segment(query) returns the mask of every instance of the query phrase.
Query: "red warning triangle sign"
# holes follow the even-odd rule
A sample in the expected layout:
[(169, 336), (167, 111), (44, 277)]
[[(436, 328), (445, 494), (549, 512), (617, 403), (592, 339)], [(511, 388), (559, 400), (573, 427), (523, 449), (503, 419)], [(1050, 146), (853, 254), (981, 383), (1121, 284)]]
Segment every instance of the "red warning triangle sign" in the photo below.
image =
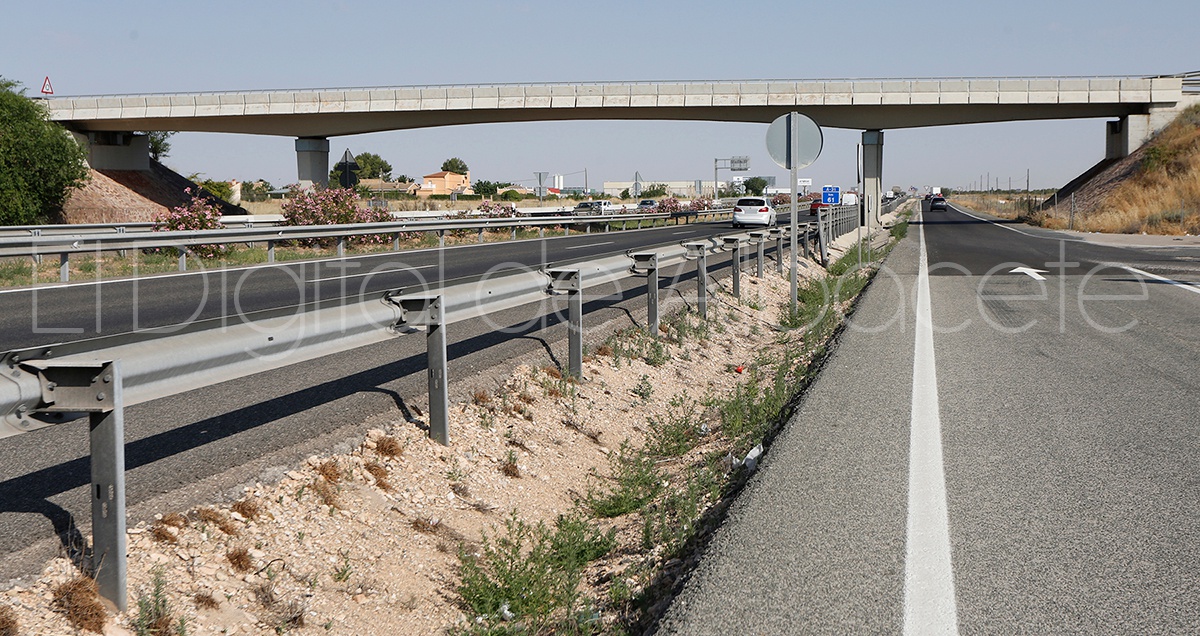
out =
[(41, 89), (41, 93), (48, 95), (53, 95), (53, 89), (50, 80), (48, 76), (46, 76), (43, 85)]

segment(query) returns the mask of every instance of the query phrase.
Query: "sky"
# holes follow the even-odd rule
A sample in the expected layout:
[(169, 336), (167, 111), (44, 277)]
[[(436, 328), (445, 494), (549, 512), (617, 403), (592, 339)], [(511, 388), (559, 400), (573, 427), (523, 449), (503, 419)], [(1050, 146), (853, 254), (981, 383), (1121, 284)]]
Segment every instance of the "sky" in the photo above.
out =
[[(1194, 31), (1195, 0), (1146, 0), (1138, 4), (1105, 0), (1013, 0), (1003, 3), (858, 0), (838, 3), (797, 1), (687, 2), (533, 0), (522, 2), (394, 2), (217, 0), (204, 2), (10, 2), (0, 43), (0, 76), (19, 82), (34, 96), (49, 76), (56, 96), (242, 90), (543, 82), (1154, 75), (1200, 70), (1200, 43)], [(651, 121), (578, 121), (457, 126), (330, 138), (332, 163), (346, 150), (377, 153), (392, 164), (395, 174), (419, 176), (437, 171), (453, 155), (467, 161), (474, 179), (533, 184), (535, 171), (565, 174), (567, 184), (598, 188), (602, 181), (630, 181), (638, 171), (645, 181), (712, 179), (713, 159), (747, 154), (753, 175), (774, 176), (785, 185), (787, 173), (772, 162), (765, 149), (766, 124)], [(1032, 189), (1059, 187), (1104, 157), (1104, 119), (970, 125), (885, 131), (884, 185), (969, 187), (983, 179), (1023, 188), (1027, 173)], [(277, 187), (297, 180), (293, 139), (284, 137), (179, 132), (164, 163), (181, 173), (219, 180), (266, 179)], [(825, 128), (823, 154), (799, 175), (819, 184), (854, 185), (860, 131)]]

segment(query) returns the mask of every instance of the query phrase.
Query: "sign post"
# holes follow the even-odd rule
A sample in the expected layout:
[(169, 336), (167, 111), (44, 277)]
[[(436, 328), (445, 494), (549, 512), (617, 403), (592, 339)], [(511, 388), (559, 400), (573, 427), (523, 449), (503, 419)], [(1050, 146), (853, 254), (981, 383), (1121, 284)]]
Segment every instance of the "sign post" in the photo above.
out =
[[(796, 310), (798, 299), (798, 258), (796, 249), (797, 243), (797, 170), (813, 163), (820, 154), (823, 144), (823, 136), (820, 128), (812, 119), (797, 112), (791, 112), (775, 119), (769, 126), (766, 137), (767, 152), (779, 166), (790, 170), (790, 187), (791, 191), (790, 206), (790, 305), (792, 312)], [(818, 225), (820, 228), (820, 218), (818, 212)]]

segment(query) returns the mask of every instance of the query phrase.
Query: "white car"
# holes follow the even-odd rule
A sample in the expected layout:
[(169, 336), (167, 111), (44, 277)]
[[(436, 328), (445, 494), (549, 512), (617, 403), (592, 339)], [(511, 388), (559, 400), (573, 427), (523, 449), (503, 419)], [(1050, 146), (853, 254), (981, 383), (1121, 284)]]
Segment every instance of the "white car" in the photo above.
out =
[(744, 197), (737, 200), (733, 210), (733, 228), (739, 228), (747, 225), (770, 226), (775, 226), (777, 217), (776, 213), (768, 199), (761, 197)]

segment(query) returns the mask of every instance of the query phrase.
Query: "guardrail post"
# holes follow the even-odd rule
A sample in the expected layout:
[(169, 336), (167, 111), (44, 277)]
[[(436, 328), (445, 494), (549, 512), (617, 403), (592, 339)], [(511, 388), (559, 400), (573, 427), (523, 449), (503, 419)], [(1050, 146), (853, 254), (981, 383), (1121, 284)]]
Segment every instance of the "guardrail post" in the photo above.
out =
[(69, 280), (69, 253), (63, 251), (60, 255), (60, 282), (66, 282)]
[(569, 337), (568, 350), (569, 374), (576, 379), (582, 379), (583, 349), (583, 327), (582, 323), (583, 309), (582, 283), (579, 270), (551, 270), (547, 273), (552, 277), (551, 290), (555, 292), (565, 292), (568, 296), (568, 325)]
[(648, 314), (647, 327), (651, 336), (657, 338), (659, 329), (659, 296), (658, 273), (658, 253), (650, 252), (645, 253), (636, 253), (631, 255), (635, 261), (634, 269), (638, 270), (645, 269), (647, 276), (647, 308)]
[(741, 242), (739, 237), (724, 237), (724, 241), (725, 247), (732, 250), (732, 281), (733, 295), (740, 299), (740, 283), (741, 259)]
[(750, 232), (751, 243), (756, 245), (756, 276), (761, 279), (764, 274), (764, 264), (765, 250), (766, 234), (762, 232)]
[(20, 363), (20, 370), (36, 374), (42, 389), (41, 406), (34, 410), (41, 413), (88, 413), (91, 474), (90, 496), (92, 517), (92, 567), (100, 595), (114, 604), (120, 612), (127, 610), (127, 565), (123, 415), (123, 389), (119, 361), (96, 361), (61, 363), (51, 360), (32, 360)]
[(337, 248), (337, 256), (340, 258), (345, 256), (345, 245), (346, 241), (345, 237), (338, 237)]
[(769, 236), (775, 239), (776, 259), (775, 257), (776, 269), (776, 273), (781, 276), (783, 272), (782, 256), (783, 258), (783, 229), (774, 228), (769, 231)]
[(439, 243), (439, 247), (445, 247), (445, 230), (438, 230)]
[(393, 234), (393, 239), (392, 244), (393, 242), (392, 251), (396, 252), (400, 251), (400, 241), (401, 233), (398, 232)]
[(512, 229), (511, 236), (511, 240), (516, 240), (517, 236), (517, 226), (514, 225)]
[[(119, 226), (115, 229), (117, 234), (122, 235), (126, 233), (126, 228), (123, 226)], [(121, 258), (126, 258), (127, 254), (127, 250), (118, 250), (118, 256)]]
[(707, 320), (707, 267), (706, 263), (707, 243), (688, 243), (684, 245), (688, 252), (688, 257), (696, 257), (697, 263), (696, 267), (697, 279), (697, 310), (702, 319)]
[[(32, 257), (35, 265), (40, 265), (42, 261), (42, 256), (35, 251)], [(42, 235), (41, 229), (33, 229), (29, 231), (33, 237), (38, 237)]]
[(477, 243), (483, 243), (484, 241), (484, 229), (485, 228), (481, 227), (478, 230), (477, 239)]
[(544, 238), (545, 233), (544, 230), (545, 230), (544, 226), (538, 226), (539, 238)]
[(178, 271), (183, 272), (187, 271), (187, 255), (188, 251), (186, 247), (181, 246), (179, 249), (178, 264)]
[(440, 444), (448, 446), (450, 442), (448, 426), (449, 401), (448, 397), (447, 344), (443, 296), (410, 296), (384, 296), (385, 300), (401, 309), (401, 316), (394, 326), (425, 326), (427, 330), (427, 355), (429, 410), (429, 436)]
[(585, 224), (585, 233), (590, 235), (591, 231), (592, 225), (590, 222)]
[(267, 263), (274, 263), (276, 259), (275, 248), (275, 241), (269, 240), (267, 243)]
[(569, 236), (570, 231), (570, 227), (569, 223), (564, 223), (564, 236)]
[[(825, 226), (828, 219), (828, 214), (822, 215), (821, 208), (818, 208), (817, 214), (818, 236), (818, 242), (822, 267), (827, 267), (828, 263), (827, 238)], [(827, 218), (822, 219), (823, 216)]]

